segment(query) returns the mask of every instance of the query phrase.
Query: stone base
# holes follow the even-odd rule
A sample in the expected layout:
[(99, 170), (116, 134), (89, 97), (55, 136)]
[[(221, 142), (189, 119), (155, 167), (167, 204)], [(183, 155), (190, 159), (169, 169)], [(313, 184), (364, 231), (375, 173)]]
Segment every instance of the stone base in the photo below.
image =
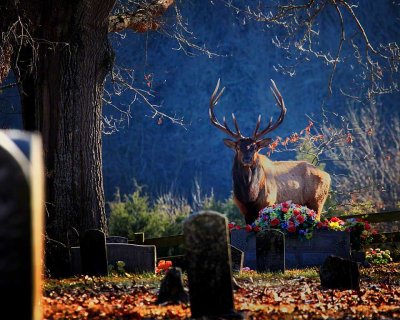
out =
[[(296, 236), (285, 236), (285, 265), (286, 269), (304, 268), (309, 267), (320, 266), (328, 256), (333, 255), (349, 259), (350, 257), (350, 240), (349, 233), (342, 231), (318, 230), (313, 232), (313, 236), (310, 240), (300, 239)], [(257, 266), (256, 255), (256, 237), (254, 232), (249, 233), (244, 230), (232, 230), (231, 235), (231, 244), (244, 252), (244, 266), (256, 270)]]

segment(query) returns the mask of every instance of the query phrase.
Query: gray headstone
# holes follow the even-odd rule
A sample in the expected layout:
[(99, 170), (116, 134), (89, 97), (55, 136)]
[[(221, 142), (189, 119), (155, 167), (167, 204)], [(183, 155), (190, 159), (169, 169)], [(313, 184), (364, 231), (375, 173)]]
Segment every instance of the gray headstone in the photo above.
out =
[(244, 259), (243, 266), (248, 267), (253, 270), (257, 269), (256, 268), (256, 249), (255, 232), (247, 232), (243, 229), (237, 230), (233, 229), (231, 232), (231, 245), (235, 247), (244, 252)]
[(157, 300), (157, 304), (162, 304), (166, 303), (171, 304), (188, 303), (188, 296), (184, 288), (182, 276), (182, 271), (180, 268), (172, 267), (167, 271), (165, 276), (161, 282), (160, 288)]
[(25, 133), (20, 131), (0, 131), (0, 291), (2, 295), (0, 302), (0, 308), (5, 311), (18, 302), (18, 308), (13, 308), (12, 312), (15, 319), (43, 319), (40, 306), (41, 294), (43, 247), (44, 176), (42, 156), (41, 140), (38, 135)]
[(128, 243), (128, 238), (120, 236), (108, 236), (106, 239), (106, 243)]
[(82, 273), (87, 275), (94, 276), (103, 276), (108, 275), (108, 268), (107, 253), (106, 246), (105, 235), (102, 231), (94, 229), (90, 229), (85, 231), (80, 241), (80, 245), (81, 253), (80, 251), (81, 261)]
[[(125, 264), (124, 268), (126, 272), (137, 273), (154, 273), (156, 266), (156, 250), (155, 246), (149, 245), (137, 245), (131, 244), (111, 243), (106, 244), (108, 264), (115, 265), (117, 261), (123, 261)], [(71, 274), (74, 275), (82, 274), (80, 252), (80, 247), (71, 247)]]
[(201, 317), (214, 316), (226, 317), (235, 314), (234, 310), (232, 280), (230, 249), (228, 235), (227, 219), (222, 215), (215, 212), (202, 212), (192, 215), (184, 222), (184, 234), (186, 254), (188, 265), (188, 278), (191, 310), (193, 318)]
[(123, 261), (125, 264), (125, 271), (135, 273), (146, 273), (144, 272), (154, 273), (156, 266), (156, 247), (151, 245), (140, 245), (116, 243), (108, 243), (107, 246), (108, 263), (114, 265), (115, 265), (117, 261)]
[(243, 267), (244, 257), (244, 252), (237, 248), (231, 245), (231, 258), (232, 270), (238, 272), (240, 272)]
[(285, 235), (281, 231), (277, 230), (268, 230), (256, 233), (256, 254), (257, 266), (256, 270), (260, 272), (285, 272)]

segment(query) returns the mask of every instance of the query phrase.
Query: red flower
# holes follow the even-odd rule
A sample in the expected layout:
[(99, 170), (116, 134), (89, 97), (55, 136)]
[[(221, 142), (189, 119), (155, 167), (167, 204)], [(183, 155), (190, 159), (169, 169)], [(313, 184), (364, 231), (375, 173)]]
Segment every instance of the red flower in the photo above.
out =
[(289, 207), (289, 203), (285, 202), (283, 202), (282, 205), (283, 208), (288, 208)]
[(294, 224), (290, 224), (287, 229), (288, 231), (288, 232), (292, 233), (296, 232), (296, 228)]
[(260, 226), (255, 226), (253, 229), (254, 232), (259, 232), (261, 230)]
[(280, 220), (277, 218), (273, 218), (275, 219), (271, 220), (270, 225), (272, 226), (276, 226), (280, 224)]
[(370, 230), (371, 228), (370, 224), (367, 222), (366, 221), (364, 225), (365, 229), (366, 230)]
[(233, 223), (229, 223), (228, 226), (229, 230), (232, 230), (235, 226), (235, 224)]
[(304, 216), (300, 215), (298, 215), (297, 214), (296, 219), (299, 223), (303, 223), (305, 220)]
[(339, 222), (340, 220), (340, 219), (336, 217), (332, 217), (330, 221), (333, 222)]
[(298, 215), (302, 212), (300, 210), (296, 209), (294, 209), (293, 212), (296, 217)]
[(378, 233), (377, 230), (373, 229), (375, 230), (372, 230), (372, 234), (375, 235), (379, 234)]
[(236, 230), (240, 230), (241, 228), (238, 224), (235, 228)]
[(286, 207), (284, 207), (281, 209), (283, 213), (287, 213), (288, 212), (288, 208)]
[(318, 222), (316, 226), (319, 230), (320, 229), (324, 227), (324, 223), (320, 222)]
[(247, 224), (245, 228), (246, 232), (251, 232), (252, 230), (252, 229), (251, 225)]

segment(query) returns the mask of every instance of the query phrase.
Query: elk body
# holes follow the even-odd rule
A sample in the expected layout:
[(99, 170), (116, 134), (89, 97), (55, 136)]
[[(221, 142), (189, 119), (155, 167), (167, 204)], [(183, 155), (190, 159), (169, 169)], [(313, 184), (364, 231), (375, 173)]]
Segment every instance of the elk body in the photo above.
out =
[(260, 131), (261, 114), (258, 118), (254, 132), (251, 137), (244, 137), (241, 132), (233, 113), (232, 117), (236, 132), (234, 132), (229, 128), (224, 117), (222, 125), (216, 118), (214, 109), (225, 88), (219, 91), (219, 80), (210, 100), (209, 115), (212, 124), (235, 140), (224, 139), (224, 144), (235, 151), (235, 155), (232, 170), (234, 201), (245, 218), (247, 224), (252, 223), (258, 216), (259, 211), (267, 206), (290, 200), (294, 203), (304, 205), (316, 211), (319, 220), (330, 186), (330, 177), (327, 173), (304, 161), (272, 161), (258, 152), (269, 144), (272, 139), (264, 136), (277, 128), (282, 122), (286, 113), (286, 108), (282, 97), (274, 82), (271, 80), (272, 84), (271, 91), (281, 111), (279, 118), (273, 123), (271, 118), (266, 128)]

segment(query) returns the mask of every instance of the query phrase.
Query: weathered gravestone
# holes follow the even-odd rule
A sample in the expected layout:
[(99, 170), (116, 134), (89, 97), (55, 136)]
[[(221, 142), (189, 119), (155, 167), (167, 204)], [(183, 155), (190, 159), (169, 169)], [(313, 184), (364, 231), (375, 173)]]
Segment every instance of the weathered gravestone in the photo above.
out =
[(165, 276), (161, 282), (160, 288), (157, 300), (157, 304), (169, 303), (173, 304), (186, 303), (188, 302), (188, 296), (184, 288), (183, 284), (182, 275), (182, 271), (180, 268), (172, 267), (167, 271)]
[(102, 231), (95, 229), (91, 229), (85, 231), (80, 241), (80, 250), (82, 273), (91, 276), (101, 276), (108, 275), (108, 268), (107, 253), (105, 235)]
[(264, 272), (285, 272), (285, 236), (282, 231), (276, 230), (266, 230), (256, 234), (256, 251), (257, 271)]
[(2, 311), (12, 309), (13, 319), (42, 319), (42, 314), (40, 306), (41, 296), (43, 245), (44, 177), (41, 143), (40, 137), (35, 134), (30, 134), (19, 131), (0, 131), (0, 290), (1, 294), (0, 307)]
[(231, 259), (232, 271), (236, 271), (239, 272), (243, 268), (244, 256), (244, 252), (237, 248), (231, 245), (230, 247), (231, 249)]
[(206, 317), (212, 316), (226, 318), (241, 318), (234, 310), (232, 280), (232, 274), (230, 262), (231, 258), (228, 234), (227, 219), (222, 215), (215, 212), (202, 212), (200, 213), (191, 215), (184, 223), (184, 235), (186, 255), (188, 264), (188, 275), (190, 302), (192, 315), (193, 318)]
[(257, 263), (256, 258), (256, 247), (255, 232), (247, 232), (244, 230), (237, 230), (233, 229), (231, 232), (231, 245), (235, 247), (244, 252), (244, 257), (243, 266), (248, 267), (253, 270), (256, 270)]

